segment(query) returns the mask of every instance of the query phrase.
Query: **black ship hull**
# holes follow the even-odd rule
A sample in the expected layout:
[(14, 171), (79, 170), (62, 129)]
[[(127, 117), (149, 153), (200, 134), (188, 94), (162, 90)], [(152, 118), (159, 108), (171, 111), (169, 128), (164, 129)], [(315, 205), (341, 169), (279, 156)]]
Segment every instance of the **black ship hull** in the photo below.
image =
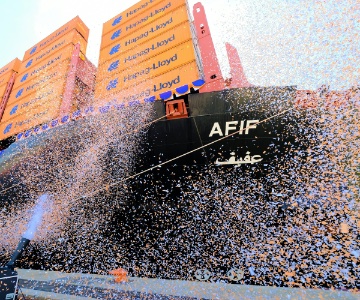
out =
[[(291, 87), (281, 88), (248, 88), (201, 94), (190, 94), (186, 100), (191, 117), (172, 120), (163, 119), (153, 123), (136, 138), (136, 148), (131, 158), (131, 170), (123, 176), (124, 165), (116, 139), (101, 150), (102, 181), (100, 188), (84, 190), (81, 196), (76, 196), (68, 218), (58, 234), (32, 244), (19, 262), (20, 267), (75, 272), (105, 273), (116, 266), (128, 269), (130, 275), (136, 276), (191, 280), (207, 280), (237, 283), (285, 286), (302, 283), (303, 274), (295, 278), (284, 274), (298, 262), (299, 258), (291, 249), (304, 238), (287, 228), (297, 228), (299, 217), (317, 203), (303, 198), (309, 176), (316, 177), (316, 166), (309, 167), (307, 150), (317, 146), (316, 129), (310, 117), (293, 107), (295, 90)], [(27, 155), (52, 154), (51, 148), (61, 147), (70, 165), (74, 166), (72, 153), (80, 139), (77, 128), (82, 124), (86, 126), (97, 121), (96, 116), (66, 125), (30, 138), (26, 143)], [(16, 176), (19, 166), (14, 161), (13, 166), (3, 167), (1, 180), (6, 190), (1, 197), (6, 209), (31, 203), (26, 194), (33, 192), (45, 192), (46, 187), (51, 186), (51, 179), (41, 175), (36, 185), (21, 184), (21, 176)], [(163, 117), (165, 113), (163, 103), (155, 103), (145, 109), (154, 109), (153, 120)], [(315, 261), (317, 256), (304, 250), (308, 261)], [(280, 251), (291, 254), (285, 259), (278, 257)], [(6, 260), (10, 252), (4, 249), (1, 259)], [(318, 286), (329, 287), (333, 285), (324, 281)], [(22, 163), (29, 158), (20, 155)], [(52, 135), (62, 136), (54, 141)], [(308, 237), (319, 239), (309, 232)], [(72, 180), (65, 175), (62, 179)], [(53, 177), (60, 176), (58, 171)]]

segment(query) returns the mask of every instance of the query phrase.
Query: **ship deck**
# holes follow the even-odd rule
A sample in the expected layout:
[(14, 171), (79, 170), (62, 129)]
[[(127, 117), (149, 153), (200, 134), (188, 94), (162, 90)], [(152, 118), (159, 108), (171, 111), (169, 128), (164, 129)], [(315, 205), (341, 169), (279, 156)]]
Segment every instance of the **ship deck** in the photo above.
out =
[(296, 288), (287, 288), (241, 285), (233, 284), (192, 281), (157, 279), (130, 277), (129, 282), (123, 283), (115, 283), (113, 276), (90, 274), (70, 273), (66, 273), (51, 271), (39, 271), (33, 270), (17, 269), (19, 276), (19, 298), (32, 299), (67, 299), (71, 300), (90, 299), (178, 299), (186, 300), (191, 299), (325, 299), (329, 300), (334, 299), (347, 299), (352, 300), (359, 299), (359, 294), (348, 291), (342, 291)]

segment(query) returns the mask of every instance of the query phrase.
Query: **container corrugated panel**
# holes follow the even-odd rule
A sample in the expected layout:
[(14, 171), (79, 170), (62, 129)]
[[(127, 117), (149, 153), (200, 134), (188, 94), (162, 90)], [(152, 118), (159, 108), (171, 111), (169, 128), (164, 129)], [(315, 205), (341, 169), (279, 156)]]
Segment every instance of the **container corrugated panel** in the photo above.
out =
[(65, 80), (60, 80), (59, 82), (55, 82), (44, 88), (38, 91), (27, 96), (16, 102), (8, 103), (6, 107), (1, 121), (4, 122), (23, 114), (27, 111), (31, 111), (34, 108), (40, 106), (44, 106), (52, 99), (56, 99), (63, 94), (65, 86)]
[(8, 100), (8, 104), (13, 103), (19, 101), (24, 98), (31, 94), (41, 91), (45, 88), (50, 88), (49, 84), (53, 82), (61, 82), (58, 80), (62, 79), (64, 83), (70, 66), (70, 60), (69, 58), (59, 63), (56, 67), (49, 70), (49, 71), (19, 87), (13, 89)]
[[(126, 10), (118, 14), (103, 24), (103, 28), (102, 35), (104, 35), (120, 24), (127, 22), (131, 20), (137, 16), (139, 14), (150, 9), (154, 6), (161, 2), (163, 0), (143, 0), (135, 4)], [(109, 9), (113, 9), (116, 10), (116, 7), (112, 7)]]
[(58, 68), (62, 70), (67, 66), (69, 66), (69, 62), (71, 58), (73, 51), (74, 45), (70, 44), (61, 50), (55, 53), (50, 57), (44, 61), (35, 66), (31, 67), (23, 73), (17, 75), (14, 86), (14, 89), (18, 89), (18, 88), (23, 86), (30, 82), (33, 82), (37, 80), (40, 80), (53, 70), (54, 68)]
[[(0, 78), (0, 89), (7, 85), (9, 82), (14, 72), (15, 71), (12, 71), (8, 72), (1, 77), (3, 78)], [(0, 94), (1, 96), (1, 92)]]
[(130, 102), (138, 100), (140, 101), (151, 96), (155, 96), (159, 100), (159, 94), (176, 88), (190, 83), (200, 78), (200, 73), (196, 61), (192, 61), (192, 62), (172, 70), (153, 78), (149, 79), (125, 89), (119, 89), (114, 92), (113, 90), (102, 89), (102, 94), (99, 89), (96, 91), (95, 98), (95, 102), (98, 107), (108, 103), (124, 104), (126, 105)]
[[(121, 72), (113, 73), (117, 70), (113, 70), (103, 69), (98, 73), (98, 82), (95, 89), (95, 95), (102, 94), (106, 91), (112, 91), (117, 92), (122, 89), (124, 89), (143, 81), (161, 75), (188, 63), (196, 59), (192, 41), (188, 41), (178, 46), (160, 54), (152, 58)], [(100, 72), (105, 71), (104, 73)]]
[[(0, 85), (4, 84), (2, 82), (3, 77), (9, 77), (9, 78), (11, 77), (12, 73), (11, 71), (13, 71), (18, 72), (21, 64), (21, 61), (17, 58), (11, 61), (11, 62), (4, 66), (5, 67), (0, 68)], [(9, 73), (11, 73), (11, 74), (10, 77), (9, 76)]]
[(41, 51), (47, 47), (51, 44), (55, 42), (60, 38), (69, 32), (73, 29), (75, 29), (83, 36), (86, 41), (88, 40), (89, 30), (88, 28), (81, 19), (77, 16), (45, 38), (41, 41), (26, 51), (23, 58), (23, 61), (27, 61), (28, 59)]
[(141, 13), (136, 14), (136, 17), (131, 20), (127, 22), (121, 23), (110, 31), (102, 36), (101, 45), (101, 49), (111, 44), (115, 41), (122, 39), (131, 34), (138, 31), (143, 27), (166, 15), (177, 8), (186, 5), (186, 0), (167, 0), (159, 3), (150, 9)]
[(123, 38), (120, 37), (108, 45), (101, 49), (99, 57), (101, 61), (103, 54), (107, 55), (111, 53), (122, 53), (130, 50), (148, 41), (185, 22), (189, 21), (189, 17), (187, 8), (185, 5), (171, 12), (166, 15), (159, 18), (155, 21), (143, 27), (139, 30)]
[(7, 121), (0, 123), (0, 140), (1, 140), (14, 135), (32, 128), (36, 126), (52, 120), (58, 117), (62, 100), (61, 96), (50, 100), (45, 105), (41, 105), (25, 113)]
[(48, 60), (52, 57), (60, 50), (70, 44), (74, 45), (80, 43), (80, 51), (84, 54), (86, 54), (87, 42), (78, 32), (77, 30), (73, 29), (62, 37), (57, 40), (53, 43), (50, 44), (45, 48), (34, 56), (27, 60), (23, 61), (19, 69), (18, 73), (23, 74), (24, 72), (28, 72), (30, 68), (32, 68), (36, 65), (43, 61)]
[(6, 83), (0, 86), (0, 103), (2, 99), (3, 95), (4, 96), (6, 89), (7, 91), (8, 82), (6, 82)]
[(155, 56), (167, 50), (177, 46), (185, 42), (190, 40), (192, 37), (189, 22), (186, 22), (174, 28), (169, 30), (162, 34), (146, 42), (141, 44), (135, 48), (130, 51), (126, 52), (110, 53), (102, 52), (101, 58), (99, 62), (99, 66), (98, 70), (103, 69), (108, 69), (112, 65), (118, 65), (117, 71), (123, 70), (127, 68), (131, 68), (133, 65), (138, 64)]
[(46, 76), (48, 73), (52, 72), (53, 68), (58, 68), (62, 70), (64, 69), (64, 65), (68, 65), (73, 52), (74, 46), (75, 45), (71, 44), (61, 49), (49, 57), (45, 60), (38, 64), (33, 66), (33, 65), (29, 66), (24, 72), (18, 75), (15, 81), (14, 85), (14, 89), (18, 89), (20, 87), (25, 85), (30, 82), (34, 82), (36, 80), (41, 80), (41, 78)]

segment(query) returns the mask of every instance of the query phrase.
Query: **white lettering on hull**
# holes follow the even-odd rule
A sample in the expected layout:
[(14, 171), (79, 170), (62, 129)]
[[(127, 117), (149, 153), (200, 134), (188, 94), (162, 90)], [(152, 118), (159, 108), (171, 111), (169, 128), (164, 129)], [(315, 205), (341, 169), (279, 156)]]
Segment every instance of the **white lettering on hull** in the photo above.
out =
[(249, 130), (252, 129), (256, 129), (257, 125), (259, 122), (259, 120), (246, 120), (246, 124), (244, 120), (240, 121), (229, 121), (225, 123), (225, 127), (223, 131), (219, 123), (220, 122), (215, 122), (212, 127), (209, 137), (211, 137), (215, 135), (219, 135), (221, 137), (225, 135), (226, 136), (233, 133), (234, 132), (239, 131), (239, 135), (245, 134), (249, 134)]

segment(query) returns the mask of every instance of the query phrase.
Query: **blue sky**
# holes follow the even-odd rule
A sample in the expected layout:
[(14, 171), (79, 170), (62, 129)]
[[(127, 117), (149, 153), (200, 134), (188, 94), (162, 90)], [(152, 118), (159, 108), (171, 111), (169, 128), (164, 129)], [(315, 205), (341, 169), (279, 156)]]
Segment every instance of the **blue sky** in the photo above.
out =
[[(202, 0), (206, 11), (224, 77), (230, 77), (225, 48), (225, 42), (230, 42), (237, 48), (249, 81), (256, 85), (295, 85), (303, 89), (315, 89), (322, 84), (329, 84), (332, 89), (342, 89), (359, 84), (360, 76), (358, 64), (360, 60), (359, 48), (360, 16), (360, 5), (357, 0), (328, 1), (316, 0)], [(77, 15), (85, 22), (90, 29), (87, 57), (97, 66), (100, 44), (102, 23), (139, 1), (97, 0), (0, 0), (1, 23), (0, 32), (0, 68), (16, 57), (22, 59), (25, 51)], [(197, 0), (187, 0), (191, 9)]]

